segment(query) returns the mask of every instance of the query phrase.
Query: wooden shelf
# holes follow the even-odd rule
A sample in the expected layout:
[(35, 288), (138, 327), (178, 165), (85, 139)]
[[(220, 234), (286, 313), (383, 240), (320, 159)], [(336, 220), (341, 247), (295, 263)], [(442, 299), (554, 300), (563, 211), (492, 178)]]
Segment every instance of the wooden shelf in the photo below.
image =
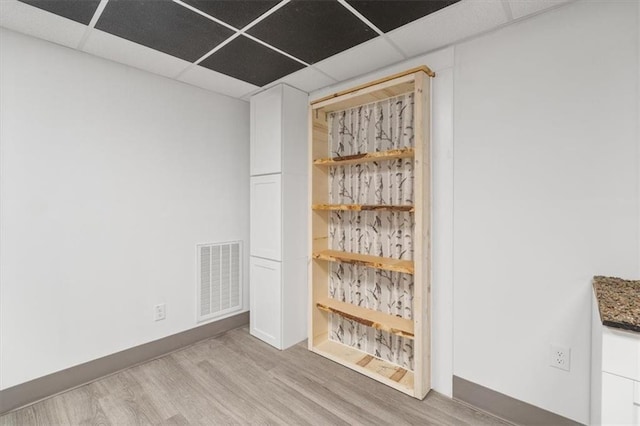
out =
[(327, 298), (316, 303), (316, 307), (323, 311), (339, 315), (349, 320), (380, 330), (384, 331), (410, 339), (414, 339), (414, 324), (412, 320), (398, 317), (393, 315), (343, 302), (333, 299)]
[(415, 210), (414, 206), (410, 205), (372, 205), (350, 204), (313, 204), (312, 207), (313, 210), (342, 211), (395, 211), (414, 212)]
[(374, 152), (351, 155), (340, 157), (323, 158), (314, 160), (313, 164), (320, 166), (337, 166), (379, 161), (391, 160), (403, 158), (410, 158), (414, 156), (414, 148), (404, 148), (394, 150)]
[(322, 251), (313, 253), (312, 257), (315, 259), (338, 262), (342, 262), (354, 264), (358, 264), (372, 268), (404, 273), (410, 274), (414, 273), (414, 261), (401, 260), (375, 256), (351, 253), (334, 250), (324, 250)]
[(377, 380), (393, 388), (409, 395), (414, 396), (414, 373), (411, 371), (385, 361), (363, 352), (359, 350), (331, 340), (326, 340), (310, 348), (315, 352), (333, 361), (344, 365), (360, 373)]

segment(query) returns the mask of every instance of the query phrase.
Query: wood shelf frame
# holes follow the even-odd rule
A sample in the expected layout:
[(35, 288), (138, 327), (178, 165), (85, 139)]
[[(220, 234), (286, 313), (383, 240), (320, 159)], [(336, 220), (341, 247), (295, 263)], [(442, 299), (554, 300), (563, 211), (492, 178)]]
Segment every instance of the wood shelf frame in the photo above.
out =
[(414, 395), (414, 373), (411, 371), (363, 352), (359, 350), (340, 343), (329, 340), (324, 335), (324, 338), (318, 338), (322, 341), (314, 346), (311, 350), (333, 361), (344, 365), (354, 370), (383, 383), (395, 389), (412, 396)]
[(336, 166), (357, 164), (378, 161), (385, 161), (406, 158), (414, 158), (414, 148), (404, 148), (402, 149), (398, 149), (358, 154), (339, 157), (318, 158), (313, 161), (313, 164), (317, 166)]
[[(431, 287), (430, 279), (431, 245), (431, 195), (430, 96), (432, 71), (426, 67), (418, 67), (312, 101), (309, 110), (309, 155), (310, 171), (309, 188), (312, 204), (308, 210), (310, 225), (309, 252), (312, 259), (309, 276), (309, 319), (308, 346), (310, 350), (413, 397), (423, 399), (431, 388)], [(413, 96), (411, 147), (333, 157), (330, 143), (333, 139), (332, 114), (409, 95)], [(329, 230), (336, 224), (333, 211), (381, 211), (380, 217), (387, 215), (387, 211), (409, 211), (413, 227), (412, 237), (413, 261), (395, 259), (333, 250), (335, 242)], [(329, 295), (329, 285), (349, 285), (333, 274), (331, 262), (340, 262), (412, 275), (411, 305), (412, 319), (408, 320), (333, 299)], [(335, 167), (394, 160), (405, 159), (399, 167), (412, 173), (413, 205), (378, 205), (342, 204), (346, 199), (332, 198), (332, 189)], [(333, 339), (335, 329), (330, 318), (334, 315), (392, 334), (413, 347), (413, 355), (406, 369)], [(357, 175), (348, 169), (352, 180)], [(355, 226), (342, 221), (340, 226)], [(378, 173), (376, 167), (369, 167), (373, 173)], [(386, 149), (402, 145), (385, 145)], [(383, 231), (376, 231), (381, 238)]]
[(415, 210), (414, 206), (410, 205), (372, 205), (350, 204), (313, 204), (311, 209), (322, 211), (389, 211), (410, 212), (414, 212)]
[(317, 308), (323, 311), (339, 315), (349, 320), (356, 322), (360, 324), (410, 339), (414, 339), (414, 325), (413, 320), (399, 317), (382, 312), (339, 301), (335, 299), (328, 298), (316, 303)]
[(412, 261), (395, 259), (375, 256), (352, 253), (335, 250), (325, 250), (313, 253), (312, 256), (315, 259), (336, 262), (340, 262), (360, 265), (372, 268), (410, 274), (414, 274), (414, 262)]

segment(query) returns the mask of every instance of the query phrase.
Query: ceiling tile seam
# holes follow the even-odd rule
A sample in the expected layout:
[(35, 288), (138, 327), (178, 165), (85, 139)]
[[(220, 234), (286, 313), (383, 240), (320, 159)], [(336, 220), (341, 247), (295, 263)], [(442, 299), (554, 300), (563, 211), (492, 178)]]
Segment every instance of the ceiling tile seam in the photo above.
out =
[[(568, 2), (557, 4), (548, 8), (517, 18), (515, 18), (511, 21), (506, 20), (502, 23), (469, 35), (458, 38), (441, 46), (422, 52), (411, 57), (409, 59), (413, 59), (423, 57), (432, 53), (454, 47), (467, 42), (499, 31), (517, 22), (525, 21), (538, 15), (554, 9), (559, 9), (578, 0), (568, 0)], [(505, 20), (507, 17), (505, 11)], [(462, 3), (463, 2), (459, 2), (455, 5)], [(440, 11), (434, 12), (435, 13), (441, 12)], [(426, 16), (431, 16), (431, 14)]]
[(523, 21), (553, 10), (562, 8), (577, 1), (578, 0), (556, 0), (549, 6), (545, 8), (537, 10), (537, 11), (522, 15), (517, 18), (514, 17), (512, 23)]
[(409, 59), (409, 55), (402, 49), (386, 34), (385, 34), (381, 37), (387, 42), (402, 56), (404, 60)]
[(286, 81), (287, 77), (288, 77), (298, 72), (302, 72), (306, 69), (310, 69), (323, 75), (327, 78), (332, 81), (332, 84), (338, 83), (340, 81), (323, 71), (317, 68), (312, 64), (307, 67), (299, 70), (298, 71), (283, 77), (279, 79), (269, 83), (251, 92), (244, 96), (250, 95), (251, 96), (259, 92), (266, 90), (279, 84), (285, 84), (298, 89), (307, 92), (291, 83)]
[(345, 0), (337, 0), (340, 4), (348, 10), (355, 16), (376, 32), (380, 36), (390, 44), (404, 59), (408, 59), (408, 55), (398, 46), (381, 30), (363, 15), (352, 6)]
[(241, 32), (236, 32), (228, 38), (222, 42), (217, 45), (212, 49), (208, 52), (192, 63), (187, 66), (173, 78), (178, 79), (186, 72), (196, 66), (203, 61), (228, 44), (235, 39), (241, 36)]
[(306, 66), (309, 66), (310, 64), (294, 56), (275, 47), (249, 34), (244, 34), (244, 36), (269, 48), (289, 58)]
[(513, 21), (514, 19), (511, 7), (508, 0), (501, 0), (502, 6), (508, 21), (509, 22)]
[(190, 10), (193, 12), (198, 14), (235, 32), (237, 32), (240, 30), (235, 27), (198, 9), (179, 0), (172, 0), (173, 2)]
[(77, 46), (77, 49), (83, 51), (87, 41), (92, 31), (97, 23), (105, 8), (109, 0), (101, 0), (96, 9), (80, 41)]
[[(216, 52), (236, 38), (242, 35), (276, 52), (293, 60), (302, 64), (307, 67), (311, 65), (307, 63), (259, 39), (249, 34), (243, 34), (240, 32), (238, 32), (233, 35), (218, 45), (210, 51), (194, 62), (192, 63), (175, 76), (174, 78), (177, 79), (189, 70)], [(328, 75), (327, 76), (333, 79), (334, 78)]]
[(240, 29), (240, 33), (244, 34), (248, 30), (263, 20), (267, 17), (275, 12), (290, 2), (290, 0), (284, 0), (279, 3), (261, 15), (251, 22)]
[[(251, 97), (257, 94), (267, 90), (278, 85), (286, 85), (295, 89), (300, 90), (308, 94), (308, 92), (297, 87), (280, 79), (267, 84), (261, 87), (252, 90), (241, 96), (240, 99), (245, 99), (250, 100)], [(283, 79), (285, 78), (287, 77), (283, 77)]]
[(364, 16), (344, 0), (337, 0), (340, 4), (348, 10), (368, 26), (375, 31), (378, 35), (382, 35), (385, 33), (382, 31)]
[(340, 80), (333, 76), (316, 67), (315, 64), (311, 64), (313, 65), (309, 65), (309, 68), (323, 75), (336, 83), (340, 81)]
[(181, 70), (174, 78), (178, 79), (188, 71), (203, 61), (242, 34), (274, 50), (299, 62), (302, 62), (305, 66), (309, 66), (302, 61), (279, 50), (245, 33), (245, 32), (291, 1), (289, 0), (283, 0), (279, 3), (242, 28), (238, 29), (219, 20), (207, 14), (192, 6), (186, 4), (179, 0), (172, 0), (174, 2), (218, 23), (219, 22), (231, 29), (237, 32), (234, 34), (201, 57)]

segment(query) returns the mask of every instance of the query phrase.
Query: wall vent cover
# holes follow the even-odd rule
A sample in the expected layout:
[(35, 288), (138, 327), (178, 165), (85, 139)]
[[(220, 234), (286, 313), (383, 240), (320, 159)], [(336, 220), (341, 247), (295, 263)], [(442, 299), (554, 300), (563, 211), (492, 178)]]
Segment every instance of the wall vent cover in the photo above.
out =
[(197, 278), (198, 322), (212, 319), (240, 310), (242, 306), (242, 282), (241, 275), (242, 267), (241, 263), (242, 255), (241, 241), (236, 242), (203, 244), (197, 246)]

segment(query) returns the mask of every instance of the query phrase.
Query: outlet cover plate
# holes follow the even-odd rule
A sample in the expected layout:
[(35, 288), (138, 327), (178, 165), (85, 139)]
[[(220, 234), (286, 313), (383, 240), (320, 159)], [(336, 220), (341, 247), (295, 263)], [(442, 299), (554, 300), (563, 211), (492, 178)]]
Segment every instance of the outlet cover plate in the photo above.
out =
[(154, 321), (158, 321), (163, 320), (166, 318), (166, 306), (163, 302), (163, 304), (159, 304), (154, 306)]
[(550, 366), (561, 369), (566, 371), (570, 371), (571, 348), (560, 346), (555, 345), (551, 345), (550, 350)]

